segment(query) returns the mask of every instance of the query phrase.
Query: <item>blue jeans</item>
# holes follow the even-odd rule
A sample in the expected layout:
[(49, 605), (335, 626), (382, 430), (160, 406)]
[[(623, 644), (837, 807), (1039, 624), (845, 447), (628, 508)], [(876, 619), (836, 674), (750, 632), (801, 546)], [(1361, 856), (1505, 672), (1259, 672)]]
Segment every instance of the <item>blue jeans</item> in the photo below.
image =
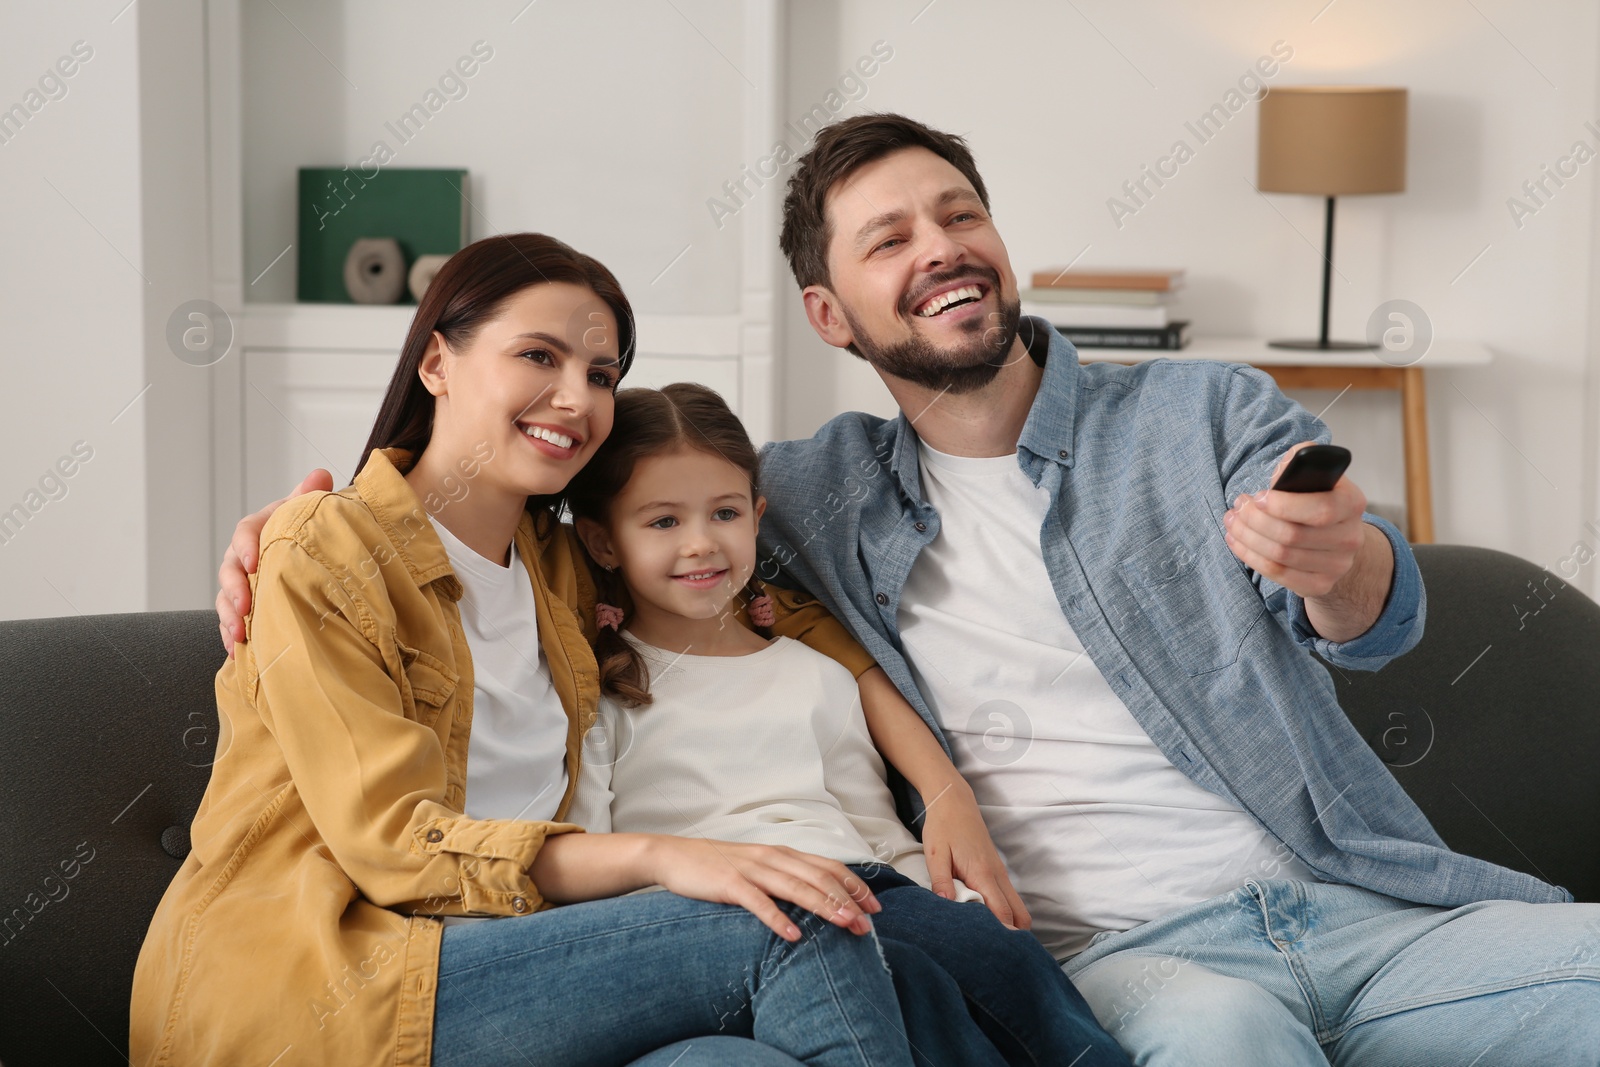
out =
[[(884, 865), (853, 866), (884, 907), (872, 920), (900, 988), (919, 957), (948, 975), (946, 997), (968, 1008), (951, 1012), (928, 998), (900, 997), (914, 1058), (921, 1065), (1073, 1065), (1077, 1067), (1126, 1067), (1129, 1058), (1100, 1026), (1085, 1001), (1041, 944), (1028, 932), (1006, 929), (982, 903), (945, 900)], [(939, 978), (923, 976), (916, 983), (924, 989)]]
[(794, 1067), (800, 1062), (786, 1054), (750, 1039), (725, 1036), (688, 1039), (665, 1047), (632, 1062), (628, 1067)]
[(1450, 909), (1414, 904), (1353, 886), (1280, 880), (1256, 882), (1124, 932), (1102, 934), (1063, 966), (1104, 1025), (1139, 1064), (1235, 1067), (1306, 1065), (1349, 1067), (1493, 1067), (1507, 1065), (1600, 1065), (1600, 905), (1487, 901)]
[[(454, 1064), (583, 1067), (626, 1064), (677, 1042), (689, 1042), (684, 1062), (712, 1062), (727, 1045), (694, 1041), (706, 1037), (751, 1038), (813, 1067), (912, 1067), (893, 982), (873, 937), (851, 934), (790, 905), (783, 905), (803, 936), (791, 946), (742, 908), (693, 900), (662, 891), (560, 907), (532, 915), (444, 928), (434, 1020), (433, 1062), (441, 1067)], [(719, 1060), (767, 1065), (775, 1061), (762, 1050), (742, 1046), (750, 1056)]]

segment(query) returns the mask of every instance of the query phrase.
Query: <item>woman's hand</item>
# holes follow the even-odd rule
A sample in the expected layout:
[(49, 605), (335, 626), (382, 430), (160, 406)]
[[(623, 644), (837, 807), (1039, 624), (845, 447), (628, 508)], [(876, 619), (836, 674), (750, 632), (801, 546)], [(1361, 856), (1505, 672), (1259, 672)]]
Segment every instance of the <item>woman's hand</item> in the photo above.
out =
[(248, 575), (255, 572), (260, 556), (260, 537), (266, 523), (274, 511), (289, 499), (312, 491), (332, 489), (332, 475), (320, 468), (311, 472), (289, 496), (273, 502), (239, 521), (218, 573), (220, 589), (216, 601), (221, 637), (229, 658), (233, 658), (235, 642), (244, 640), (244, 619), (251, 607), (251, 588)]
[(664, 836), (653, 839), (648, 866), (653, 882), (682, 896), (746, 908), (786, 941), (798, 941), (801, 932), (774, 900), (786, 900), (859, 935), (872, 930), (868, 915), (883, 908), (863, 881), (841, 863), (781, 846), (754, 845)]
[(1015, 890), (981, 815), (969, 785), (958, 779), (930, 801), (924, 819), (923, 845), (934, 892), (948, 899), (954, 899), (953, 875), (982, 895), (986, 904), (1002, 923), (1013, 928), (1026, 929), (1031, 928), (1031, 917)]

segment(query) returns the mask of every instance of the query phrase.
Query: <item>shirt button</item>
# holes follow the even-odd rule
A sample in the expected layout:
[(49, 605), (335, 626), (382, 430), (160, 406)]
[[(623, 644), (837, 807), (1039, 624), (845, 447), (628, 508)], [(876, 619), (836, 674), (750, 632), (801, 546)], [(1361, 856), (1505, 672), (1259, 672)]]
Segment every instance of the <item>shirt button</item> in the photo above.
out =
[(1058, 450), (1058, 457), (1064, 460), (1064, 459), (1068, 458), (1068, 452), (1065, 450)]
[(925, 532), (927, 528), (927, 523), (918, 520), (914, 525), (914, 528), (919, 532)]
[(885, 606), (888, 604), (889, 600), (888, 596), (882, 592), (876, 594), (875, 601), (881, 606)]
[(426, 835), (426, 840), (430, 843), (437, 843), (441, 841), (444, 835), (441, 830), (436, 828), (428, 831)]
[(529, 905), (525, 898), (519, 896), (512, 899), (512, 910), (519, 914), (525, 914), (529, 909)]

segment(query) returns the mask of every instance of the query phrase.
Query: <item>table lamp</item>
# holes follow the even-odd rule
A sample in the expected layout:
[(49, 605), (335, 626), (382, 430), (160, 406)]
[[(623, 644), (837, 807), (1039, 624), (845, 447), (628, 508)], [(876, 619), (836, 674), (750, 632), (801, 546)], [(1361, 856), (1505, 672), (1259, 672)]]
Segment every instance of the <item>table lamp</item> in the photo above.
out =
[(1301, 350), (1342, 351), (1376, 348), (1367, 342), (1329, 341), (1329, 317), (1335, 196), (1404, 192), (1405, 184), (1407, 89), (1361, 86), (1273, 87), (1260, 102), (1257, 187), (1260, 191), (1320, 195), (1326, 198), (1320, 338), (1313, 340), (1270, 341), (1272, 347)]

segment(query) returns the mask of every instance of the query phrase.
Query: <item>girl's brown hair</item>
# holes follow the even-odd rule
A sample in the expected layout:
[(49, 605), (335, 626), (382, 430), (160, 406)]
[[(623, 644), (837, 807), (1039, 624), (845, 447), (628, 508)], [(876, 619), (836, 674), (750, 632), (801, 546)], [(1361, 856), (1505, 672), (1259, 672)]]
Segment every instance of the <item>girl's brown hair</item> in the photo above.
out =
[[(675, 383), (658, 390), (642, 388), (620, 390), (616, 395), (614, 430), (567, 488), (566, 503), (575, 519), (587, 519), (609, 527), (611, 503), (620, 495), (641, 459), (690, 448), (727, 460), (749, 476), (753, 501), (758, 492), (759, 455), (742, 424), (720, 395), (706, 386), (690, 383)], [(596, 643), (602, 693), (629, 707), (651, 703), (646, 661), (619, 633), (633, 609), (620, 575), (605, 570), (590, 560), (600, 601), (624, 609), (624, 622), (615, 629), (600, 627)], [(746, 602), (761, 594), (761, 586), (753, 576), (741, 593)], [(741, 605), (732, 601), (729, 612), (737, 611)]]
[[(620, 372), (625, 376), (635, 353), (635, 333), (631, 307), (614, 275), (601, 263), (554, 238), (538, 233), (513, 233), (486, 238), (457, 251), (436, 274), (417, 308), (376, 420), (355, 470), (358, 474), (375, 448), (400, 447), (418, 457), (431, 439), (436, 400), (420, 381), (418, 369), (434, 330), (454, 349), (467, 347), (481, 327), (496, 316), (509, 298), (529, 287), (556, 281), (589, 287), (611, 310), (617, 323)], [(530, 497), (527, 505), (541, 537), (554, 526), (563, 494)]]

